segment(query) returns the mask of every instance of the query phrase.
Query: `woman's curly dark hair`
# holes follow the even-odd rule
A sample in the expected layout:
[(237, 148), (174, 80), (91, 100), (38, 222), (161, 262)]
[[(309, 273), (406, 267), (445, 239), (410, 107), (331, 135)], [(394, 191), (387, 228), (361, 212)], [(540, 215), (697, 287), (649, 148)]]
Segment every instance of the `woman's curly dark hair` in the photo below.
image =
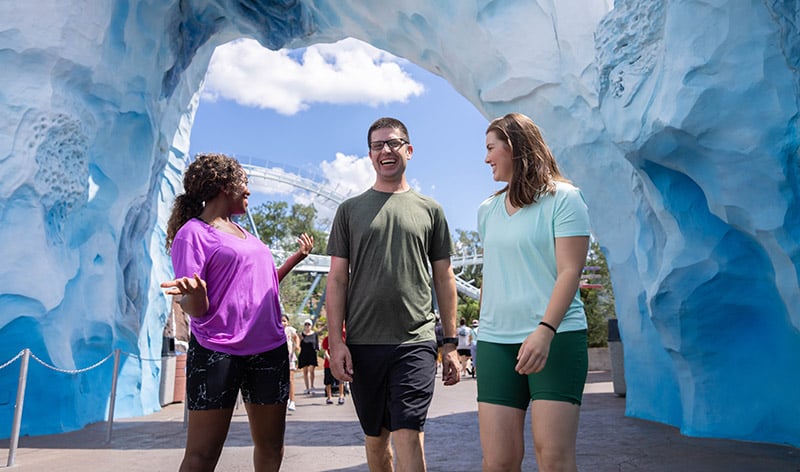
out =
[(177, 231), (189, 220), (200, 215), (206, 202), (211, 200), (224, 190), (234, 191), (246, 178), (246, 173), (237, 160), (222, 154), (208, 153), (206, 154), (197, 154), (194, 161), (186, 169), (183, 179), (184, 193), (177, 196), (167, 225), (166, 247), (169, 252)]
[(555, 181), (570, 182), (561, 174), (554, 157), (546, 144), (538, 127), (528, 116), (518, 113), (510, 113), (491, 121), (485, 133), (495, 132), (498, 138), (505, 141), (512, 153), (512, 177), (507, 186), (499, 191), (495, 195), (508, 191), (509, 202), (515, 207), (521, 208), (537, 201), (542, 195), (555, 193)]

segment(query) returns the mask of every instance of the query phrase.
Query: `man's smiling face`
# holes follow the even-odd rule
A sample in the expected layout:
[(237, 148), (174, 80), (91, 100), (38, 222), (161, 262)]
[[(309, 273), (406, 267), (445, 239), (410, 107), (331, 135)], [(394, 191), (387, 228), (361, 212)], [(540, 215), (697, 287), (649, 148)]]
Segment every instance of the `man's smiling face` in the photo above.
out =
[[(377, 175), (378, 182), (396, 182), (402, 179), (406, 168), (407, 162), (411, 157), (413, 153), (413, 148), (408, 142), (407, 137), (400, 130), (393, 128), (380, 128), (373, 131), (370, 140), (370, 150), (369, 152), (372, 163)], [(380, 150), (373, 150), (373, 147), (380, 147)], [(391, 148), (397, 146), (394, 150)]]

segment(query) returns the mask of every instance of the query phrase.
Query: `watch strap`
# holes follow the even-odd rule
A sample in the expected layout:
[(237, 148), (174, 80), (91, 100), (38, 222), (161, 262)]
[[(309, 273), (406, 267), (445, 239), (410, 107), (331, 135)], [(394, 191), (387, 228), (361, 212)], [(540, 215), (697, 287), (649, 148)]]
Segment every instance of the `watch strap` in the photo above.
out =
[(456, 337), (444, 337), (443, 339), (443, 343), (445, 344), (449, 344), (458, 345), (458, 338)]

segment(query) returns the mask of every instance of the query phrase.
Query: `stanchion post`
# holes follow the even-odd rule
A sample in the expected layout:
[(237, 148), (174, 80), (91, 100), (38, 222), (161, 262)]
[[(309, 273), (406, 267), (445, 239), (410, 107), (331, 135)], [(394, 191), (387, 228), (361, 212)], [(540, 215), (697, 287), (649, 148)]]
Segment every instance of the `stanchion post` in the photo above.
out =
[(114, 361), (111, 390), (109, 402), (109, 409), (107, 425), (106, 443), (110, 443), (111, 439), (114, 416), (115, 401), (120, 359), (120, 348), (114, 350)]
[(10, 467), (14, 466), (16, 452), (20, 433), (21, 419), (23, 409), (26, 386), (28, 368), (31, 351), (27, 348), (24, 348), (22, 357), (14, 414), (7, 466)]

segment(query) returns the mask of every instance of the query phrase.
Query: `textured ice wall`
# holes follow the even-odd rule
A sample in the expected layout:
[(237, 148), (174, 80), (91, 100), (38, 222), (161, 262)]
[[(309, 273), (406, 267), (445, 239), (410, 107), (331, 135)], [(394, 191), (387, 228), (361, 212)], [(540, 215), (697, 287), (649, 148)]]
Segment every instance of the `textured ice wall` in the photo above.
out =
[[(118, 348), (125, 352), (116, 408), (119, 416), (139, 415), (158, 409), (158, 364), (161, 331), (167, 307), (156, 283), (170, 276), (169, 262), (162, 249), (164, 223), (180, 178), (199, 88), (214, 47), (237, 37), (254, 37), (270, 48), (297, 47), (354, 36), (408, 59), (444, 77), (488, 117), (519, 109), (539, 121), (568, 175), (585, 190), (596, 234), (605, 247), (611, 266), (626, 357), (629, 414), (675, 425), (688, 434), (799, 444), (800, 407), (791, 392), (800, 392), (799, 225), (797, 200), (798, 4), (794, 1), (619, 1), (612, 12), (603, 0), (402, 2), (375, 7), (374, 2), (225, 0), (52, 2), (0, 2), (0, 260), (0, 363), (28, 346), (41, 358), (64, 368), (85, 367)], [(104, 418), (110, 378), (110, 365), (73, 378), (46, 371), (32, 364), (22, 433), (37, 434), (73, 429)], [(0, 437), (10, 423), (17, 371), (0, 369)]]
[[(610, 163), (621, 157), (631, 168), (631, 177), (611, 185), (629, 188), (632, 205), (619, 198), (620, 226), (606, 226), (601, 216), (592, 218), (607, 249), (615, 272), (614, 283), (626, 352), (627, 412), (631, 415), (677, 425), (687, 434), (800, 444), (800, 374), (800, 294), (798, 281), (800, 230), (798, 191), (798, 37), (798, 2), (664, 2), (655, 8), (648, 2), (619, 1), (597, 31), (600, 107), (605, 128), (604, 139), (615, 144), (601, 159)], [(592, 178), (582, 178), (581, 184), (592, 185)]]
[[(151, 262), (148, 241), (155, 221), (155, 193), (160, 184), (164, 159), (156, 166), (153, 156), (168, 149), (171, 139), (160, 138), (152, 120), (155, 102), (149, 96), (146, 65), (153, 50), (145, 52), (147, 34), (132, 22), (129, 34), (142, 39), (142, 47), (135, 51), (128, 46), (123, 28), (126, 14), (110, 2), (1, 2), (0, 7), (0, 206), (0, 334), (0, 358), (7, 360), (26, 347), (43, 361), (65, 370), (87, 367), (103, 359), (115, 348), (134, 353), (148, 353), (150, 339), (161, 334), (153, 321), (147, 320), (146, 310), (165, 311), (148, 302)], [(31, 361), (23, 421), (23, 435), (75, 429), (104, 417), (111, 381), (111, 361), (82, 375), (58, 373)], [(122, 412), (152, 411), (158, 384), (152, 363), (139, 364), (126, 357), (123, 365), (120, 402)], [(0, 422), (4, 438), (10, 430), (19, 363), (0, 371)]]

